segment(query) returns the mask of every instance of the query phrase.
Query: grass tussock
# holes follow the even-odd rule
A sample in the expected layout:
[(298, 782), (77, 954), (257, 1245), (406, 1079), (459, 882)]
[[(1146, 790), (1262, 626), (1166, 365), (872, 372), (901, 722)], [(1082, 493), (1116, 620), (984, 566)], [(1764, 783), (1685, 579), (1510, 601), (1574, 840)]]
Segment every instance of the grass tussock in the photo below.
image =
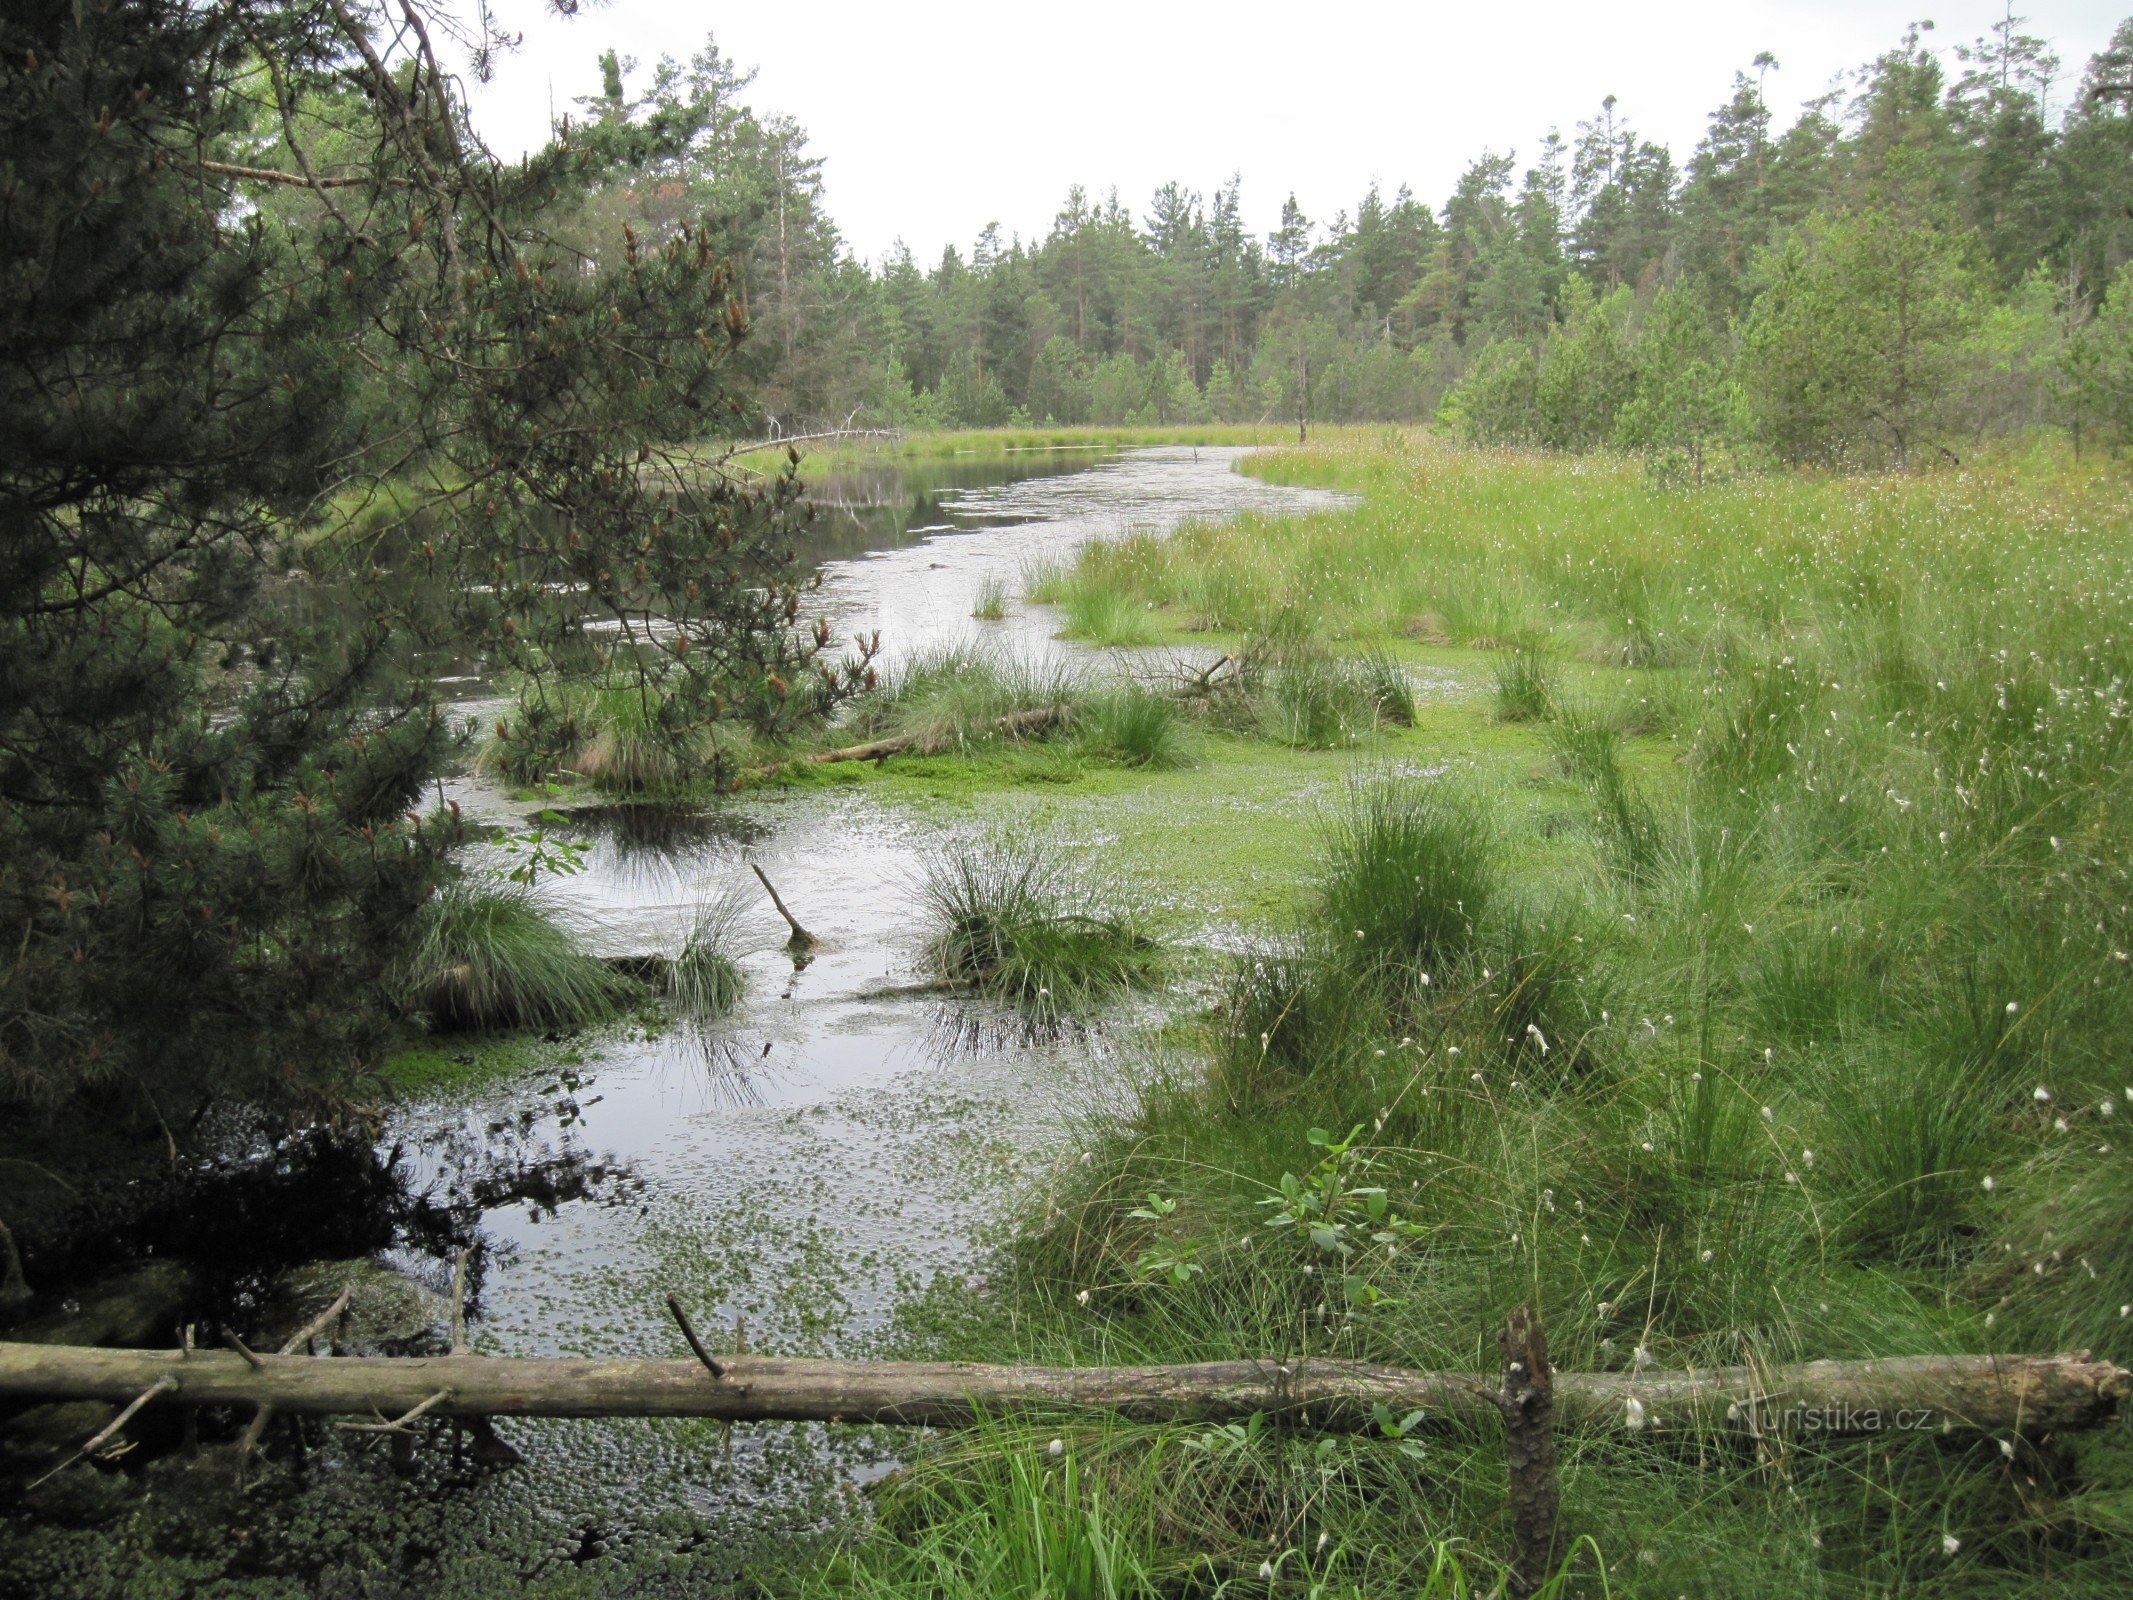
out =
[(454, 878), (421, 910), (398, 983), (404, 1004), (442, 1030), (583, 1025), (612, 1015), (625, 985), (612, 971), (586, 952), (576, 936), (542, 907), (529, 887)]
[(1114, 895), (1075, 876), (1060, 853), (1033, 837), (994, 832), (978, 839), (944, 846), (928, 861), (920, 887), (921, 900), (933, 930), (927, 953), (937, 975), (1046, 1018), (1087, 1009), (1160, 980), (1164, 953), (1142, 918)]
[(748, 759), (756, 739), (751, 730), (731, 719), (704, 725), (691, 723), (679, 704), (650, 681), (593, 679), (527, 684), (513, 716), (502, 721), (481, 752), (478, 765), (527, 786), (556, 781), (582, 783), (607, 795), (631, 801), (687, 796), (703, 783), (723, 780)]
[(1009, 596), (1005, 581), (996, 575), (987, 575), (980, 580), (971, 615), (974, 619), (988, 621), (1002, 620), (1007, 616)]
[(738, 895), (729, 894), (710, 900), (700, 907), (680, 951), (666, 969), (667, 1000), (679, 1015), (694, 1020), (711, 1020), (725, 1015), (741, 1002), (746, 990), (745, 976), (738, 963), (740, 927), (745, 903)]
[(1103, 758), (1130, 766), (1165, 769), (1191, 765), (1195, 742), (1176, 698), (1135, 683), (1093, 693), (1079, 710), (1075, 734), (1081, 747)]
[(1511, 723), (1539, 721), (1548, 717), (1554, 708), (1557, 692), (1557, 676), (1544, 635), (1526, 634), (1516, 639), (1493, 659), (1497, 719)]
[(1006, 736), (1000, 725), (1002, 718), (1054, 708), (1063, 712), (1057, 723), (1012, 738), (1049, 737), (1070, 728), (1076, 707), (1089, 693), (1079, 679), (1060, 668), (1038, 665), (992, 650), (966, 645), (951, 645), (919, 653), (854, 703), (835, 731), (840, 742), (908, 736), (919, 754), (966, 753), (998, 745)]

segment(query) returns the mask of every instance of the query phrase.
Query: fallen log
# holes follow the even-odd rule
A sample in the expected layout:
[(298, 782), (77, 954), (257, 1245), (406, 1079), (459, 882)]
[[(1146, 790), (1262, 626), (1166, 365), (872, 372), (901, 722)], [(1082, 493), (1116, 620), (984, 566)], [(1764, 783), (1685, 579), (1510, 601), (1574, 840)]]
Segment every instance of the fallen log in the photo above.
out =
[[(913, 733), (888, 737), (852, 746), (811, 753), (801, 759), (810, 763), (821, 764), (884, 759), (888, 756), (917, 748), (923, 753), (934, 753), (923, 747), (925, 736)], [(1007, 737), (1017, 737), (1042, 730), (1069, 717), (1071, 709), (1062, 703), (1010, 713), (994, 720), (994, 727)]]
[[(1499, 1400), (1476, 1374), (1414, 1371), (1346, 1361), (1233, 1361), (1153, 1367), (1049, 1368), (950, 1363), (873, 1363), (726, 1355), (715, 1378), (699, 1360), (446, 1357), (352, 1357), (153, 1351), (0, 1342), (0, 1396), (131, 1400), (168, 1377), (167, 1404), (273, 1407), (300, 1414), (401, 1416), (418, 1408), (440, 1416), (697, 1417), (730, 1421), (805, 1421), (947, 1426), (1017, 1409), (1097, 1410), (1147, 1422), (1237, 1420), (1262, 1411), (1327, 1431), (1369, 1432), (1376, 1404), (1435, 1423), (1500, 1421)], [(1634, 1373), (1553, 1373), (1552, 1414), (1559, 1428), (1644, 1435), (1734, 1427), (1747, 1434), (1963, 1430), (2029, 1434), (2094, 1427), (2109, 1419), (2133, 1387), (2133, 1372), (2079, 1355), (2055, 1357), (1957, 1355)]]

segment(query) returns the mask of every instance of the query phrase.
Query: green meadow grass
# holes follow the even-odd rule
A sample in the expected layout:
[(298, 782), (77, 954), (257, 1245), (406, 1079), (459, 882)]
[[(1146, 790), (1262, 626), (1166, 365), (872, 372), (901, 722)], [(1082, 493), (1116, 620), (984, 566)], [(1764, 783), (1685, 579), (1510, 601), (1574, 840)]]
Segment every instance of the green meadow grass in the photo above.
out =
[[(2133, 544), (2123, 475), (2015, 470), (1894, 479), (1769, 478), (1674, 490), (1616, 462), (1463, 453), (1376, 433), (1260, 463), (1270, 475), (1361, 490), (1357, 509), (1091, 547), (1063, 580), (1194, 627), (1335, 641), (1331, 656), (1458, 662), (1481, 693), (1318, 754), (1217, 740), (1204, 766), (1166, 781), (1219, 793), (1232, 774), (1323, 772), (1315, 821), (1277, 847), (1303, 859), (1291, 892), (1266, 896), (1196, 1012), (1152, 1040), (1032, 1199), (982, 1301), (945, 1286), (909, 1311), (912, 1346), (974, 1359), (1101, 1363), (1312, 1354), (1484, 1371), (1508, 1310), (1538, 1304), (1559, 1366), (1590, 1369), (2074, 1348), (2133, 1363), (2133, 1152), (2117, 1134), (2133, 1092), (2133, 853), (2125, 802), (2133, 772)], [(1563, 1497), (1577, 1591), (1642, 1596), (2121, 1595), (2133, 1584), (2133, 1449), (2112, 1429), (2035, 1441), (1950, 1436), (1566, 1438)], [(1091, 1510), (1099, 1460), (1122, 1566), (1169, 1592), (1424, 1594), (1447, 1550), (1485, 1593), (1506, 1550), (1501, 1436), (1424, 1428), (1405, 1438), (1083, 1424), (1065, 1433)], [(839, 1556), (852, 1592), (895, 1592), (918, 1552), (1035, 1514), (1037, 1490), (999, 1498), (1007, 1456), (1046, 1449), (1043, 1425), (1010, 1425), (919, 1458), (879, 1536)], [(1214, 810), (1198, 843), (1170, 832), (1148, 854), (1247, 861), (1252, 815)], [(1491, 664), (1545, 636), (1523, 683), (1490, 695)], [(939, 1593), (964, 1593), (964, 1558), (941, 1556)], [(1302, 1226), (1300, 1195), (1338, 1228)]]

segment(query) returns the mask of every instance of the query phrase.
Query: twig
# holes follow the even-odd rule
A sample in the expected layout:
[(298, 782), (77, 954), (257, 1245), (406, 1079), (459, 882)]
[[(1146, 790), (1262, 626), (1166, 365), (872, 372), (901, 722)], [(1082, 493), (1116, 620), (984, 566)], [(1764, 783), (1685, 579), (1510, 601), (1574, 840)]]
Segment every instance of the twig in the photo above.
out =
[(269, 182), (308, 188), (341, 188), (361, 186), (373, 180), (359, 176), (327, 177), (311, 178), (274, 169), (251, 167), (209, 160), (201, 160), (194, 163), (201, 172), (250, 181)]
[(254, 1369), (261, 1369), (265, 1366), (263, 1359), (250, 1349), (245, 1344), (235, 1332), (226, 1330), (223, 1337), (224, 1343), (238, 1354)]
[(126, 1424), (159, 1394), (175, 1391), (179, 1386), (175, 1378), (165, 1376), (157, 1380), (136, 1397), (106, 1426), (69, 1456), (28, 1486), (32, 1491), (78, 1460), (91, 1456), (124, 1428)]
[(751, 863), (751, 868), (768, 893), (772, 902), (791, 930), (789, 946), (801, 949), (811, 948), (819, 941), (803, 927), (791, 913), (759, 864)]
[[(293, 1355), (346, 1311), (352, 1293), (345, 1288), (332, 1303), (288, 1338), (279, 1349), (280, 1356)], [(235, 1469), (241, 1487), (249, 1458), (258, 1445), (274, 1414), (274, 1407), (269, 1403), (258, 1407), (235, 1446)]]
[(687, 1315), (677, 1296), (670, 1292), (665, 1297), (665, 1302), (690, 1348), (715, 1380), (725, 1377), (725, 1368), (708, 1351), (693, 1328)]
[(33, 1293), (26, 1281), (22, 1261), (14, 1237), (4, 1221), (0, 1221), (0, 1254), (4, 1254), (4, 1277), (0, 1277), (0, 1308), (11, 1309), (27, 1303), (33, 1298)]
[(444, 1389), (437, 1391), (397, 1418), (390, 1421), (381, 1420), (376, 1423), (339, 1422), (336, 1426), (345, 1431), (379, 1433), (406, 1433), (410, 1424), (429, 1412), (433, 1408), (451, 1397), (452, 1390)]
[(470, 1251), (470, 1247), (462, 1247), (458, 1253), (455, 1263), (452, 1290), (452, 1310), (450, 1355), (461, 1356), (471, 1353), (467, 1339), (465, 1319), (465, 1299)]

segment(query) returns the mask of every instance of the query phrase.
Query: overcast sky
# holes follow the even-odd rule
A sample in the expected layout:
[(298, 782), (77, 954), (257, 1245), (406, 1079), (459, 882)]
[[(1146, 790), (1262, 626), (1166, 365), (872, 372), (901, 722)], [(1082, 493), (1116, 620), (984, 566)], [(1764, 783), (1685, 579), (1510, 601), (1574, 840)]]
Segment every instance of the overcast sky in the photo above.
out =
[[(1528, 156), (1550, 126), (1568, 136), (1612, 92), (1632, 126), (1685, 158), (1738, 71), (1765, 49), (1780, 61), (1769, 92), (1782, 118), (1897, 41), (1910, 18), (1930, 14), (1942, 55), (1983, 33), (2005, 7), (1982, 0), (1932, 7), (1923, 0), (1673, 0), (1605, 6), (1565, 0), (1381, 4), (1073, 0), (1057, 5), (820, 0), (808, 5), (700, 6), (666, 0), (612, 0), (559, 20), (538, 0), (494, 0), (500, 17), (525, 37), (488, 86), (471, 85), (478, 127), (496, 151), (512, 156), (544, 138), (552, 115), (598, 89), (597, 55), (610, 46), (648, 66), (662, 54), (689, 57), (712, 32), (728, 56), (759, 71), (751, 103), (796, 118), (825, 162), (828, 206), (855, 254), (876, 262), (900, 236), (924, 262), (952, 242), (965, 249), (988, 221), (1025, 237), (1042, 236), (1072, 182), (1100, 195), (1114, 185), (1138, 217), (1155, 187), (1173, 177), (1205, 193), (1240, 172), (1248, 224), (1264, 234), (1291, 190), (1314, 221), (1351, 207), (1374, 180), (1389, 194), (1404, 182), (1435, 207), (1470, 160), (1486, 148)], [(2052, 40), (2064, 62), (2061, 99), (2133, 1), (2032, 0), (2026, 30)]]

